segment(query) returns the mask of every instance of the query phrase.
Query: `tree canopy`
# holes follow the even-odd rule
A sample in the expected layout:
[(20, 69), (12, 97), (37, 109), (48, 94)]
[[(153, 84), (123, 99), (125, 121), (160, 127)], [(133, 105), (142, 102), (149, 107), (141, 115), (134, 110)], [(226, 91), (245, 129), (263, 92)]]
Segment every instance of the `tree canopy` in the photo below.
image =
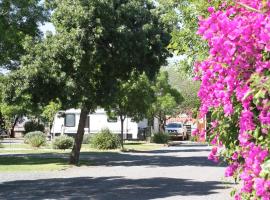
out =
[(9, 69), (13, 69), (19, 66), (21, 56), (25, 54), (25, 49), (23, 48), (23, 44), (26, 37), (30, 36), (38, 40), (42, 35), (39, 29), (40, 23), (47, 21), (48, 13), (45, 8), (41, 0), (0, 0), (0, 31), (0, 67), (4, 67)]
[(207, 9), (210, 6), (216, 6), (220, 5), (221, 0), (210, 0), (212, 1), (204, 0), (199, 1), (197, 0), (158, 0), (160, 13), (162, 13), (161, 18), (165, 23), (170, 23), (174, 27), (171, 32), (172, 39), (169, 46), (168, 46), (170, 50), (174, 52), (175, 55), (182, 55), (182, 58), (179, 64), (180, 67), (190, 74), (193, 74), (193, 69), (195, 62), (207, 58), (208, 52), (208, 46), (206, 42), (200, 38), (198, 34), (197, 34), (199, 18), (209, 16)]
[(184, 113), (192, 114), (196, 114), (198, 109), (200, 105), (200, 101), (198, 97), (198, 93), (200, 85), (199, 81), (192, 80), (194, 79), (191, 77), (177, 65), (170, 65), (166, 67), (161, 68), (168, 73), (169, 81), (169, 82), (171, 86), (179, 91), (183, 97), (183, 101), (179, 106), (179, 112)]

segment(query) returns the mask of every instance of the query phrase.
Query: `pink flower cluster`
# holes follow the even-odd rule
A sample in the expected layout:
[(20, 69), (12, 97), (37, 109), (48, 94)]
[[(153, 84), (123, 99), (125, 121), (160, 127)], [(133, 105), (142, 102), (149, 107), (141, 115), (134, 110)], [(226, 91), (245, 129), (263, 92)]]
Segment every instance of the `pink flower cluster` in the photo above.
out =
[(218, 162), (219, 160), (218, 152), (218, 148), (217, 147), (213, 147), (210, 154), (209, 154), (208, 158), (209, 160), (213, 160), (214, 162)]
[(265, 179), (260, 178), (256, 178), (254, 182), (255, 182), (255, 187), (256, 195), (262, 198), (262, 200), (269, 200), (270, 192), (270, 183), (269, 179), (267, 182)]
[[(239, 103), (243, 106), (239, 112), (239, 121), (235, 126), (239, 128), (239, 136), (238, 134), (239, 145), (238, 152), (233, 153), (229, 159), (231, 162), (225, 173), (226, 176), (232, 176), (238, 173), (243, 183), (242, 193), (248, 193), (251, 195), (254, 190), (257, 196), (263, 199), (270, 199), (270, 181), (260, 176), (261, 166), (269, 155), (268, 145), (261, 145), (259, 140), (254, 136), (255, 128), (260, 127), (260, 132), (266, 135), (270, 129), (270, 106), (269, 99), (262, 97), (260, 104), (254, 103), (255, 96), (250, 82), (252, 75), (257, 74), (264, 76), (270, 69), (270, 60), (264, 58), (264, 54), (270, 52), (270, 1), (254, 0), (236, 0), (233, 6), (224, 4), (216, 11), (214, 7), (207, 8), (210, 15), (207, 19), (200, 18), (198, 34), (207, 41), (210, 49), (208, 59), (196, 64), (195, 68), (196, 78), (201, 80), (201, 85), (198, 95), (201, 101), (201, 106), (200, 111), (201, 115), (205, 115), (210, 109), (215, 110), (223, 108), (224, 117), (231, 117), (236, 111), (235, 102)], [(218, 148), (214, 146), (209, 158), (215, 161), (218, 159)], [(218, 122), (212, 121), (213, 128), (218, 127)], [(241, 199), (241, 195), (236, 195), (236, 199)], [(214, 138), (214, 144), (219, 139)], [(239, 161), (240, 156), (244, 161)]]
[(254, 180), (259, 177), (260, 173), (262, 169), (261, 166), (268, 155), (268, 151), (267, 150), (263, 150), (261, 147), (257, 146), (253, 143), (251, 143), (246, 147), (245, 151), (242, 152), (242, 155), (245, 161), (243, 166), (243, 170), (241, 174), (240, 173), (240, 177), (244, 182), (244, 187), (242, 188), (242, 192), (246, 192), (251, 193), (254, 188), (253, 189), (254, 184)]

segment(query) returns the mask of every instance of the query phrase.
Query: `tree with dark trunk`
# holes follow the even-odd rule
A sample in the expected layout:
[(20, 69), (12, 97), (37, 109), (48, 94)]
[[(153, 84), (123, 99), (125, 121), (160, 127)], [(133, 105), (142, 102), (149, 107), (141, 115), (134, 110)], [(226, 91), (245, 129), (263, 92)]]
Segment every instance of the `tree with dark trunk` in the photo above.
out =
[(139, 75), (136, 71), (133, 71), (128, 81), (124, 81), (119, 84), (118, 89), (113, 100), (107, 108), (109, 116), (112, 112), (114, 116), (119, 116), (121, 123), (121, 140), (122, 150), (124, 147), (124, 122), (127, 117), (131, 117), (134, 121), (139, 121), (147, 117), (147, 112), (151, 105), (154, 101), (154, 95), (153, 91), (151, 87), (151, 83), (147, 76), (144, 74)]
[(11, 138), (15, 138), (15, 129), (14, 131), (16, 124), (17, 126), (17, 123), (19, 119), (18, 115), (17, 117), (16, 115), (15, 118), (10, 130), (10, 136)]
[(84, 132), (85, 123), (90, 110), (88, 110), (84, 105), (81, 110), (79, 123), (77, 133), (75, 136), (75, 140), (74, 145), (71, 152), (70, 157), (70, 164), (77, 165), (79, 163), (79, 159), (81, 146), (83, 140)]
[(63, 109), (74, 108), (81, 108), (81, 116), (74, 146), (72, 151), (70, 163), (74, 164), (78, 164), (81, 144), (83, 135), (86, 112), (93, 112), (97, 106), (105, 107), (111, 103), (115, 97), (120, 83), (128, 80), (133, 70), (135, 70), (140, 74), (144, 72), (151, 77), (155, 76), (161, 65), (165, 63), (169, 53), (166, 47), (169, 43), (170, 39), (170, 35), (164, 25), (159, 19), (158, 13), (155, 12), (155, 7), (153, 3), (147, 0), (126, 0), (122, 1), (116, 0), (103, 1), (97, 0), (57, 0), (52, 2), (51, 7), (53, 11), (51, 20), (56, 29), (55, 35), (49, 35), (41, 42), (36, 43), (29, 41), (25, 46), (28, 53), (22, 60), (22, 67), (20, 71), (25, 77), (25, 81), (23, 93), (29, 94), (29, 98), (32, 103), (42, 107), (49, 104), (49, 102), (58, 98), (61, 103)]
[(120, 117), (121, 125), (121, 148), (124, 149), (124, 121), (126, 117), (127, 116), (123, 116), (121, 113)]
[(29, 95), (23, 93), (23, 88), (22, 87), (25, 80), (25, 77), (21, 76), (20, 70), (17, 70), (5, 76), (4, 75), (0, 76), (0, 86), (1, 96), (0, 111), (5, 121), (5, 129), (10, 131), (10, 135), (12, 138), (16, 136), (15, 135), (14, 129), (20, 119), (28, 114), (28, 116), (33, 115), (31, 116), (38, 115), (39, 112), (40, 114), (40, 110), (38, 106), (33, 106), (29, 100)]

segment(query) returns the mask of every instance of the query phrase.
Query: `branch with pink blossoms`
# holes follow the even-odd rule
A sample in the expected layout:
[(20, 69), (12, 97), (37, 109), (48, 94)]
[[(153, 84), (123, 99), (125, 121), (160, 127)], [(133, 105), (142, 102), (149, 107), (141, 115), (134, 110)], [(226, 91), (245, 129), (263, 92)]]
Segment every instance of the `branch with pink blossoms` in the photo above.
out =
[(260, 10), (254, 8), (243, 3), (235, 1), (235, 4), (237, 4), (241, 6), (250, 11), (256, 12), (259, 13), (265, 13), (266, 11), (264, 9)]

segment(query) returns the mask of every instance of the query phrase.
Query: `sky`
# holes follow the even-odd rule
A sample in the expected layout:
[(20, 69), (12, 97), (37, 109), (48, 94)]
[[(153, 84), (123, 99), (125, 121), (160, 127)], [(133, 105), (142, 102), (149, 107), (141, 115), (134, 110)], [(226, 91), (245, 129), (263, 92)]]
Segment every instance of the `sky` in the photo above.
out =
[(52, 23), (48, 22), (47, 21), (44, 25), (40, 25), (39, 27), (41, 31), (45, 34), (47, 31), (52, 31), (50, 32), (55, 33), (55, 28)]

